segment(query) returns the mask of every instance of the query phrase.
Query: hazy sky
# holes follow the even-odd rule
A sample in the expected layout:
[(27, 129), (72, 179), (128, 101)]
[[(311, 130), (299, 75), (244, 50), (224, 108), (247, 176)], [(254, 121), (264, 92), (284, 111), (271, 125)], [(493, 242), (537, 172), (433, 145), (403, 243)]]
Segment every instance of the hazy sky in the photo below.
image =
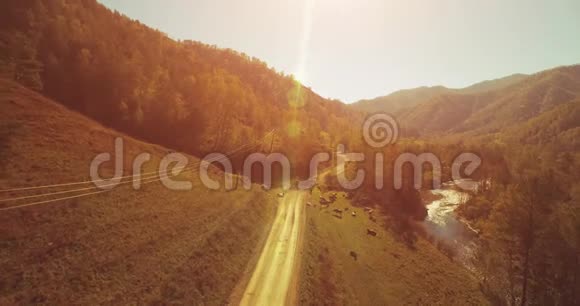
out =
[(384, 95), (398, 89), (436, 85), (462, 87), (480, 81), (504, 76), (514, 73), (530, 73), (557, 66), (580, 63), (580, 0), (520, 0), (396, 0), (163, 0), (98, 0), (104, 4), (165, 33), (175, 39), (191, 39), (238, 50), (261, 59), (277, 70), (291, 73), (324, 97), (337, 98), (347, 102)]

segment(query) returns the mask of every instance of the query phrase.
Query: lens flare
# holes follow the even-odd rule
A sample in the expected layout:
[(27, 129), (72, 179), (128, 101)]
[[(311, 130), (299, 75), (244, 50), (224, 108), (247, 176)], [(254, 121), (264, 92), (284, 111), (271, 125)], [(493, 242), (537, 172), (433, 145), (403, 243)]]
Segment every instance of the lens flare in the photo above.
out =
[(300, 135), (301, 129), (301, 123), (296, 120), (292, 120), (287, 126), (287, 130), (288, 136), (292, 137), (296, 137)]

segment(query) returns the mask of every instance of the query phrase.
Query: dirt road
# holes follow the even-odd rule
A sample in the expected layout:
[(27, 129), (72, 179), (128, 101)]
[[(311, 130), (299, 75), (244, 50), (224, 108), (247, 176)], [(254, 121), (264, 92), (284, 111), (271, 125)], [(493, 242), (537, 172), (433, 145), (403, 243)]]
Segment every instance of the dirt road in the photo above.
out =
[(279, 206), (276, 217), (258, 262), (242, 298), (240, 305), (264, 306), (277, 305), (291, 305), (295, 292), (295, 277), (297, 273), (301, 235), (304, 218), (304, 200), (305, 192), (297, 191), (289, 191), (279, 202)]

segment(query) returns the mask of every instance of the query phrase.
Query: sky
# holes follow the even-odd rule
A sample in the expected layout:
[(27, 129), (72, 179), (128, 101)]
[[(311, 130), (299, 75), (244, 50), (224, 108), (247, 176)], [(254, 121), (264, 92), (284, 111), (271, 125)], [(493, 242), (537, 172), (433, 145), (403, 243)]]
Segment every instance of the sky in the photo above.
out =
[(454, 88), (464, 87), (474, 83), (518, 73), (532, 73), (558, 66), (580, 64), (580, 0), (423, 0), (163, 0), (97, 0), (103, 4), (164, 33), (175, 39), (190, 39), (240, 51), (259, 58), (278, 71), (293, 75), (323, 97), (337, 99), (349, 103), (361, 99), (382, 96), (397, 90), (425, 86), (443, 85)]

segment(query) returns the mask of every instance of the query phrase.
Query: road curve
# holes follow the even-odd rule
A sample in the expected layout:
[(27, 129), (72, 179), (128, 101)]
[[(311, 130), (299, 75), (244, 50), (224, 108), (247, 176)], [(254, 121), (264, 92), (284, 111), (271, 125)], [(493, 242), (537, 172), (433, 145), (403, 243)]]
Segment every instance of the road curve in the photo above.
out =
[(300, 234), (302, 230), (304, 211), (304, 201), (305, 192), (297, 191), (290, 191), (280, 200), (275, 219), (257, 264), (240, 303), (244, 306), (248, 305), (255, 306), (288, 305), (294, 294), (293, 277), (298, 269), (298, 252), (300, 248)]

